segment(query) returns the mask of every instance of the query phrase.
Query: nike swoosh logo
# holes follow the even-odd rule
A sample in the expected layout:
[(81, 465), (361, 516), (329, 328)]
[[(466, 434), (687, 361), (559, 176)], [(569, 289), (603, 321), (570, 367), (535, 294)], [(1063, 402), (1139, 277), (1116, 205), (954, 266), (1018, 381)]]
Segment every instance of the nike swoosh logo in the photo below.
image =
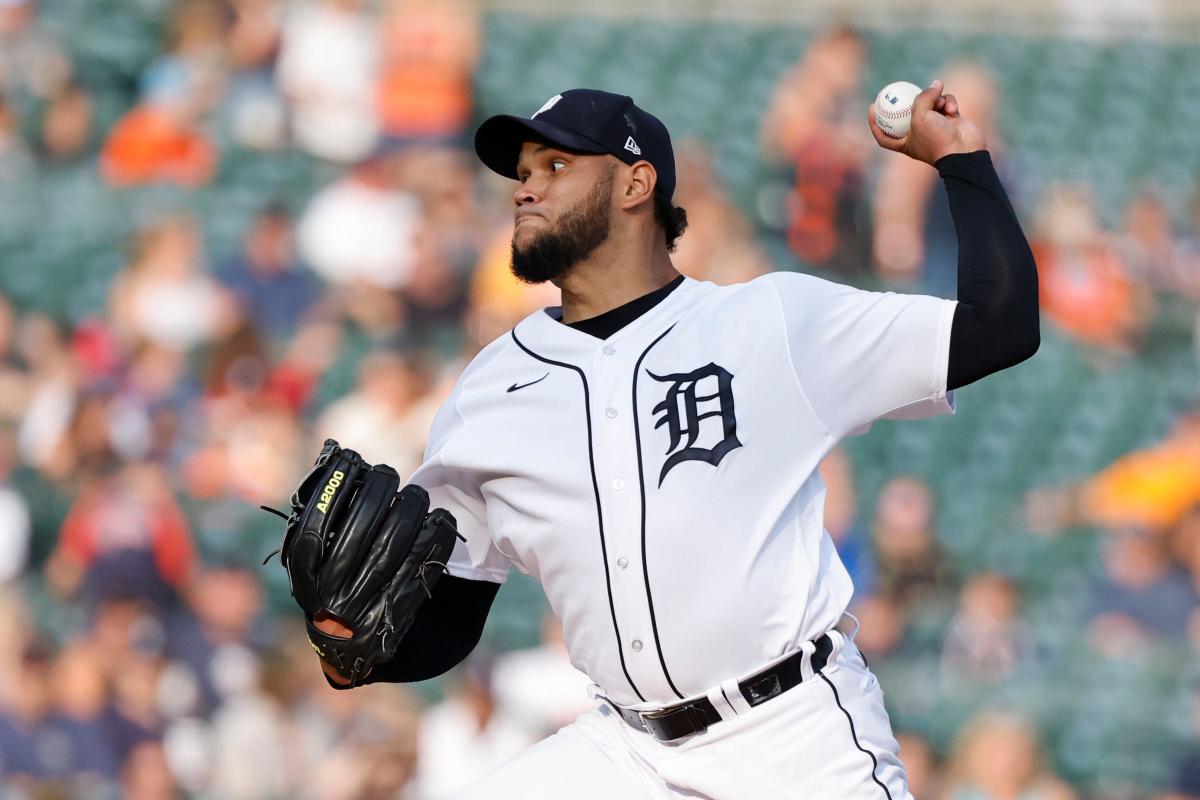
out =
[(515, 383), (506, 390), (510, 393), (532, 385), (538, 383), (548, 377), (549, 373), (548, 372), (539, 379), (523, 384), (519, 384)]

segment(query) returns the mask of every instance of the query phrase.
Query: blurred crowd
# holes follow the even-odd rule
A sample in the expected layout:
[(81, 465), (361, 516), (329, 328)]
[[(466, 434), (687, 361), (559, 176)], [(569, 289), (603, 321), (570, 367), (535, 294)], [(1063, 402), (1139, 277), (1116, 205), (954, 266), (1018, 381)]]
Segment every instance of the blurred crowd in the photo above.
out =
[[(818, 35), (801, 58), (779, 81), (764, 119), (761, 136), (765, 159), (786, 166), (793, 181), (779, 222), (792, 252), (803, 265), (854, 281), (871, 277), (893, 286), (910, 287), (941, 296), (953, 296), (957, 247), (949, 206), (933, 168), (911, 159), (881, 159), (863, 119), (866, 103), (863, 87), (871, 54), (867, 37), (845, 26)], [(1189, 209), (1173, 215), (1165, 196), (1151, 183), (1137, 188), (1125, 201), (1115, 227), (1103, 224), (1094, 189), (1082, 181), (1051, 182), (1034, 197), (1027, 196), (1021, 154), (1009, 148), (996, 114), (1003, 101), (997, 77), (979, 63), (956, 60), (937, 69), (949, 91), (960, 100), (961, 113), (982, 127), (998, 170), (1023, 221), (1038, 263), (1043, 317), (1060, 332), (1078, 342), (1100, 366), (1138, 353), (1146, 344), (1161, 304), (1181, 304), (1189, 335), (1196, 341), (1196, 304), (1200, 302), (1200, 186)]]
[[(141, 67), (127, 107), (103, 110), (50, 23), (49, 0), (0, 0), (0, 184), (85, 166), (117, 194), (139, 186), (205, 187), (231, 152), (298, 153), (329, 179), (308, 197), (278, 197), (245, 220), (236, 247), (214, 248), (195, 209), (168, 206), (138, 222), (104, 302), (76, 319), (56, 318), (0, 290), (0, 770), (4, 797), (397, 798), (439, 800), (570, 719), (587, 705), (586, 680), (568, 665), (555, 620), (546, 618), (526, 650), (492, 640), (438, 689), (381, 686), (340, 693), (328, 689), (309, 649), (279, 566), (260, 562), (278, 544), (279, 526), (256, 506), (282, 503), (323, 439), (332, 436), (406, 475), (418, 465), (432, 415), (470, 355), (537, 307), (556, 304), (556, 289), (522, 285), (509, 275), (510, 186), (476, 166), (468, 143), (479, 113), (473, 78), (486, 43), (480, 10), (463, 0), (161, 0), (160, 50)], [(777, 267), (763, 243), (780, 236), (800, 267), (841, 281), (953, 295), (956, 245), (949, 209), (933, 168), (879, 152), (866, 127), (868, 38), (843, 26), (816, 35), (779, 82), (761, 123), (762, 158), (786, 188), (772, 214), (746, 213), (730, 197), (704, 144), (678, 141), (679, 204), (692, 222), (674, 258), (681, 271), (702, 281), (742, 282)], [(859, 497), (854, 460), (837, 449), (821, 468), (830, 487), (826, 523), (857, 583), (858, 643), (884, 678), (919, 645), (936, 656), (923, 680), (952, 694), (966, 686), (986, 696), (1052, 667), (1028, 616), (1025, 587), (998, 569), (964, 569), (944, 550), (934, 494), (920, 474), (893, 476), (874, 497)], [(949, 63), (942, 76), (968, 116), (982, 125), (1038, 255), (1045, 322), (1079, 345), (1096, 369), (1114, 369), (1152, 344), (1163, 307), (1181, 307), (1188, 338), (1200, 289), (1200, 201), (1182, 233), (1151, 186), (1131, 198), (1117, 229), (1102, 226), (1086, 185), (1055, 185), (1035, 199), (1022, 195), (1019, 153), (1009, 153), (996, 121), (1003, 102), (995, 78), (977, 63)], [(1184, 414), (1164, 441), (1128, 454), (1080, 485), (1047, 487), (1021, 499), (1035, 536), (1089, 525), (1103, 543), (1097, 563), (1078, 563), (1078, 617), (1089, 659), (1115, 662), (1164, 645), (1200, 646), (1200, 414)], [(1044, 718), (1026, 708), (976, 702), (948, 735), (898, 724), (916, 797), (946, 800), (1052, 800), (1081, 797), (1200, 798), (1200, 752), (1167, 751), (1158, 786), (1097, 788), (1061, 765)], [(1200, 737), (1200, 687), (1183, 684), (1184, 739)]]

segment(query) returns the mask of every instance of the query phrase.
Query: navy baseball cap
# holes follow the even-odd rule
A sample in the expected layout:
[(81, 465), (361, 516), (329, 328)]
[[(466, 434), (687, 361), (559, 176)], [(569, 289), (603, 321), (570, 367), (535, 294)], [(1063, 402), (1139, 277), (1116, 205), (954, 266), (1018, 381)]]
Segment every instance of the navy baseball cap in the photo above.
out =
[(644, 159), (653, 165), (657, 173), (657, 184), (669, 199), (675, 190), (675, 161), (668, 131), (659, 119), (636, 106), (630, 97), (593, 89), (571, 89), (554, 96), (529, 118), (511, 115), (494, 115), (481, 124), (475, 135), (475, 149), (482, 162), (493, 171), (508, 178), (517, 179), (516, 167), (522, 144), (527, 141), (543, 141), (568, 151), (587, 154), (611, 154), (629, 165)]

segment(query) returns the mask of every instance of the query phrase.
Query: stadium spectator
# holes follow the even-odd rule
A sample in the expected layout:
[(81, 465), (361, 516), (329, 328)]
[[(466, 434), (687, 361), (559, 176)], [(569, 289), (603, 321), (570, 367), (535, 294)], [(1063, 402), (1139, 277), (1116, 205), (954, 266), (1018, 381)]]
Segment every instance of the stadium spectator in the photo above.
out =
[(1181, 414), (1162, 441), (1123, 455), (1083, 484), (1076, 501), (1082, 520), (1111, 528), (1134, 528), (1163, 531), (1179, 523), (1185, 514), (1200, 502), (1200, 408)]
[(42, 430), (33, 433), (45, 435), (45, 455), (37, 463), (47, 477), (71, 485), (90, 479), (113, 468), (118, 456), (113, 434), (112, 413), (113, 398), (111, 393), (97, 388), (75, 394), (75, 386), (64, 381), (60, 385), (51, 384), (50, 391), (40, 392), (33, 401), (46, 400), (48, 404), (39, 417), (31, 416), (44, 426)]
[[(916, 160), (884, 156), (872, 196), (871, 254), (879, 274), (885, 281), (913, 285), (928, 293), (944, 297), (952, 297), (956, 288), (957, 265), (957, 239), (944, 186), (933, 167)], [(988, 142), (988, 149), (1010, 195), (1020, 188), (1006, 167), (1004, 142), (995, 124), (998, 90), (994, 76), (980, 64), (966, 61), (943, 66), (938, 72), (944, 76), (945, 91), (954, 95), (964, 116), (980, 126)]]
[(243, 240), (240, 253), (225, 264), (219, 271), (220, 279), (237, 300), (243, 317), (250, 321), (258, 331), (273, 341), (281, 341), (289, 335), (319, 299), (319, 287), (310, 273), (301, 270), (295, 257), (290, 216), (280, 206), (269, 206), (257, 214)]
[(365, 157), (375, 145), (379, 129), (375, 102), (376, 78), (378, 67), (378, 35), (360, 0), (307, 0), (289, 8), (283, 25), (281, 50), (276, 73), (279, 85), (291, 104), (293, 132), (299, 144), (316, 157), (348, 165)]
[(318, 191), (313, 197), (299, 222), (297, 234), (301, 254), (308, 265), (326, 281), (336, 286), (360, 284), (375, 295), (379, 289), (401, 289), (411, 278), (417, 262), (417, 238), (422, 222), (422, 211), (418, 200), (398, 184), (398, 160), (388, 150), (382, 150), (353, 167), (340, 179)]
[(459, 670), (445, 700), (423, 713), (420, 726), (416, 781), (416, 794), (423, 800), (450, 800), (464, 789), (541, 738), (530, 733), (498, 707), (493, 687), (494, 663), (490, 656), (478, 652)]
[(147, 741), (138, 745), (126, 760), (122, 774), (122, 796), (127, 800), (174, 800), (181, 797), (180, 789), (175, 780), (161, 743), (157, 741)]
[(165, 713), (168, 703), (175, 704), (187, 703), (194, 695), (189, 686), (186, 693), (178, 693), (182, 686), (174, 686), (175, 692), (165, 692), (164, 676), (168, 665), (164, 655), (165, 638), (161, 617), (141, 616), (129, 632), (125, 660), (109, 674), (113, 695), (113, 710), (106, 720), (108, 738), (126, 769), (135, 752), (144, 744), (160, 742), (167, 730), (168, 720)]
[(283, 7), (279, 0), (229, 0), (231, 14), (226, 41), (228, 60), (234, 71), (244, 76), (269, 74), (275, 64), (281, 45)]
[(493, 231), (482, 247), (479, 260), (472, 270), (469, 288), (469, 309), (465, 326), (475, 346), (482, 347), (509, 329), (526, 316), (541, 308), (559, 305), (559, 292), (550, 284), (529, 285), (518, 280), (511, 272), (511, 251), (512, 223), (511, 218)]
[(937, 756), (928, 740), (918, 732), (900, 730), (895, 733), (899, 746), (899, 753), (905, 768), (910, 793), (921, 800), (943, 800), (944, 796), (942, 784), (943, 778), (941, 774)]
[(76, 769), (87, 782), (109, 784), (117, 779), (119, 767), (118, 759), (106, 734), (105, 721), (112, 711), (108, 696), (108, 683), (96, 650), (83, 641), (76, 641), (69, 644), (58, 653), (51, 670), (52, 694), (61, 727), (70, 741), (72, 750), (78, 759)]
[(1031, 664), (1034, 655), (1035, 633), (1020, 617), (1020, 597), (1018, 589), (1011, 581), (996, 573), (986, 572), (971, 577), (962, 589), (958, 611), (948, 626), (942, 651), (941, 666), (944, 676), (956, 680), (965, 680), (978, 684), (998, 683)]
[(1115, 657), (1132, 658), (1141, 646), (1163, 638), (1182, 639), (1200, 600), (1188, 574), (1170, 560), (1161, 539), (1133, 529), (1109, 532), (1104, 541), (1103, 574), (1094, 577), (1091, 583), (1087, 620), (1089, 640), (1098, 652)]
[(546, 611), (541, 620), (540, 642), (536, 647), (511, 652), (497, 657), (492, 676), (492, 690), (501, 711), (512, 724), (520, 728), (531, 742), (543, 738), (567, 724), (593, 705), (588, 690), (589, 680), (570, 663), (563, 637), (561, 625), (552, 613)]
[(404, 476), (411, 474), (422, 462), (425, 437), (441, 399), (430, 395), (432, 377), (423, 357), (415, 353), (404, 355), (395, 352), (379, 351), (369, 355), (360, 363), (357, 388), (328, 406), (315, 423), (316, 447), (326, 438), (358, 442), (361, 454), (370, 463), (388, 463)]
[(303, 699), (292, 712), (301, 731), (296, 747), (298, 757), (296, 765), (297, 790), (332, 800), (356, 800), (361, 797), (382, 798), (396, 796), (413, 778), (417, 761), (418, 717), (411, 695), (401, 687), (381, 687), (376, 692), (356, 692), (330, 692), (323, 678), (311, 675), (310, 663), (296, 662), (295, 668), (316, 679), (307, 684)]
[(1137, 348), (1152, 310), (1152, 300), (1149, 294), (1133, 282), (1110, 237), (1102, 230), (1093, 206), (1091, 193), (1083, 186), (1053, 186), (1046, 191), (1031, 234), (1031, 244), (1039, 270), (1040, 303), (1043, 315), (1066, 333), (1083, 343), (1113, 354), (1126, 354)]
[(874, 553), (872, 574), (873, 585), (869, 593), (858, 597), (851, 609), (861, 620), (856, 642), (868, 658), (883, 657), (901, 644), (913, 614), (936, 612), (951, 581), (950, 569), (933, 532), (933, 496), (928, 486), (916, 476), (899, 476), (890, 480), (880, 489), (871, 532)]
[(290, 772), (292, 768), (289, 750), (293, 743), (294, 733), (285, 709), (272, 694), (263, 688), (264, 671), (262, 662), (247, 649), (226, 646), (212, 661), (220, 692), (221, 704), (215, 707), (210, 732), (210, 770), (198, 776), (200, 787), (215, 796), (232, 800), (252, 800), (263, 797), (302, 796), (305, 790)]
[(242, 320), (228, 335), (213, 343), (206, 353), (202, 390), (205, 399), (211, 403), (221, 403), (250, 405), (261, 391), (270, 369), (268, 347), (256, 329)]
[(1074, 800), (1076, 794), (1046, 766), (1041, 744), (1035, 730), (1029, 721), (1019, 716), (994, 712), (985, 712), (974, 719), (957, 736), (950, 764), (950, 782), (946, 800)]
[(860, 94), (870, 49), (864, 36), (852, 27), (839, 26), (818, 34), (808, 46), (798, 62), (779, 79), (762, 123), (761, 146), (767, 159), (794, 167), (794, 186), (787, 202), (787, 239), (793, 253), (805, 264), (846, 275), (859, 274), (870, 265), (870, 231), (864, 208), (867, 161), (874, 148), (861, 116), (867, 100)]
[(340, 327), (330, 320), (317, 319), (301, 326), (287, 344), (282, 354), (277, 360), (268, 381), (267, 390), (272, 398), (294, 413), (307, 409), (311, 402), (325, 373), (337, 363), (342, 355), (341, 351), (345, 338)]
[(104, 796), (105, 791), (111, 792), (118, 764), (104, 726), (104, 683), (94, 670), (95, 662), (78, 649), (55, 656), (44, 642), (34, 639), (24, 646), (19, 670), (0, 716), (0, 785), (6, 796), (26, 796), (30, 790), (52, 790), (68, 797)]
[(688, 226), (671, 257), (679, 272), (697, 280), (712, 281), (722, 285), (746, 281), (770, 271), (770, 265), (744, 215), (728, 196), (713, 169), (710, 155), (699, 143), (691, 142), (680, 147), (676, 153), (678, 181), (673, 203), (687, 210)]
[(28, 26), (35, 17), (34, 0), (11, 0), (0, 5), (0, 40), (8, 46)]
[(214, 175), (220, 152), (204, 126), (209, 114), (222, 97), (224, 77), (223, 50), (223, 10), (214, 0), (186, 0), (175, 5), (168, 30), (168, 47), (147, 69), (141, 77), (141, 101), (114, 126), (101, 152), (101, 172), (112, 185), (119, 187), (162, 182), (194, 187), (208, 183)]
[(909, 610), (934, 600), (950, 582), (949, 566), (939, 545), (933, 529), (934, 499), (929, 486), (915, 476), (900, 476), (890, 480), (880, 489), (872, 534), (876, 559), (876, 592)]
[(843, 447), (837, 447), (828, 454), (819, 466), (819, 473), (826, 486), (824, 526), (834, 543), (859, 595), (869, 595), (874, 587), (873, 562), (868, 534), (859, 523), (857, 517), (857, 505), (858, 497), (854, 482), (853, 463)]
[(407, 328), (412, 340), (427, 346), (455, 348), (461, 338), (460, 325), (469, 303), (468, 286), (471, 270), (478, 261), (483, 242), (482, 234), (488, 227), (477, 200), (474, 167), (463, 150), (422, 145), (408, 148), (396, 154), (399, 184), (419, 199), (423, 213), (414, 243), (415, 255), (413, 272), (403, 291)]
[(260, 616), (263, 604), (262, 589), (258, 576), (246, 566), (227, 558), (222, 562), (199, 566), (183, 592), (187, 605), (168, 617), (167, 646), (173, 659), (185, 665), (197, 682), (201, 697), (196, 709), (199, 715), (209, 717), (215, 712), (226, 694), (235, 694), (243, 691), (244, 662), (256, 663), (256, 654), (263, 646), (262, 639), (266, 632), (265, 620)]
[(1122, 228), (1116, 238), (1116, 249), (1129, 275), (1132, 279), (1156, 292), (1167, 293), (1181, 293), (1186, 291), (1189, 277), (1182, 269), (1179, 246), (1173, 232), (1169, 213), (1163, 201), (1153, 189), (1147, 187), (1134, 195), (1124, 211)]
[(218, 103), (225, 89), (225, 54), (226, 12), (220, 0), (180, 0), (173, 5), (166, 32), (167, 40), (165, 50), (142, 70), (140, 86), (143, 101), (151, 103), (167, 103), (186, 112), (193, 121), (200, 122)]
[(288, 144), (287, 108), (276, 84), (274, 70), (281, 46), (283, 7), (281, 0), (229, 0), (231, 14), (226, 41), (226, 56), (231, 71), (229, 88), (223, 103), (223, 111), (234, 139), (241, 146), (256, 150), (280, 150)]
[(37, 152), (44, 167), (53, 164), (77, 164), (89, 153), (94, 135), (94, 106), (90, 93), (79, 83), (72, 83), (64, 87), (49, 99), (41, 114), (37, 146)]
[(909, 621), (900, 604), (878, 594), (873, 593), (855, 597), (849, 609), (859, 621), (859, 628), (854, 641), (866, 658), (873, 663), (895, 655), (902, 643)]
[(120, 366), (119, 385), (114, 402), (118, 432), (117, 448), (121, 456), (127, 459), (170, 463), (181, 436), (182, 416), (188, 413), (193, 399), (199, 394), (198, 377), (190, 374), (184, 353), (144, 341)]
[(185, 351), (217, 337), (231, 328), (236, 320), (236, 306), (219, 284), (204, 271), (201, 239), (194, 220), (187, 216), (178, 215), (147, 226), (140, 231), (133, 259), (113, 281), (109, 294), (111, 319), (117, 332), (125, 341), (135, 344), (145, 339), (170, 349)]
[(416, 239), (416, 257), (412, 276), (402, 292), (405, 338), (423, 346), (435, 347), (449, 342), (452, 348), (461, 337), (458, 326), (467, 309), (465, 270), (451, 260), (456, 256), (473, 260), (474, 250), (465, 242), (464, 252), (455, 253), (442, 248), (429, 224), (422, 224)]
[(216, 167), (217, 153), (213, 145), (196, 126), (188, 109), (166, 101), (138, 106), (127, 114), (112, 130), (103, 147), (101, 158), (101, 173), (114, 187), (126, 187), (139, 184), (163, 182), (192, 187), (203, 185), (210, 180)]
[(20, 793), (36, 782), (50, 779), (66, 780), (75, 769), (77, 754), (73, 752), (67, 735), (58, 725), (54, 714), (50, 671), (53, 656), (43, 642), (33, 641), (24, 648), (15, 684), (7, 694), (5, 707), (0, 715), (0, 763), (6, 792)]
[(190, 574), (196, 556), (188, 524), (170, 491), (161, 470), (149, 464), (130, 464), (114, 472), (101, 474), (85, 485), (70, 510), (46, 569), (48, 579), (60, 596), (93, 601), (117, 590), (135, 594), (160, 607), (168, 607)]
[(378, 88), (378, 107), (383, 131), (387, 136), (409, 141), (449, 142), (463, 139), (473, 110), (472, 74), (481, 50), (481, 32), (476, 6), (459, 0), (386, 0), (380, 27), (382, 40), (381, 67)]
[(44, 99), (52, 96), (66, 85), (72, 74), (72, 63), (63, 46), (44, 19), (44, 10), (36, 0), (8, 0), (0, 4), (0, 95), (9, 94), (14, 98), (23, 96)]
[(251, 504), (276, 503), (288, 495), (296, 479), (296, 461), (305, 450), (305, 439), (298, 420), (290, 409), (276, 398), (269, 396), (261, 400), (254, 399), (248, 404), (241, 402), (246, 398), (234, 397), (211, 401), (206, 406), (207, 428), (204, 439), (186, 466), (189, 490), (194, 496), (202, 498), (234, 498)]

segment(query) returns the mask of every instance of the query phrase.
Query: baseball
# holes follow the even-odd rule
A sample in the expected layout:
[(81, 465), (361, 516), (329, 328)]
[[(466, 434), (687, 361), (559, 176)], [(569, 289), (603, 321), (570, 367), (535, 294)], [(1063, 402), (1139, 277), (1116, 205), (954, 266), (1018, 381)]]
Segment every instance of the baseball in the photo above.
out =
[(874, 105), (874, 115), (876, 123), (885, 134), (893, 138), (903, 138), (909, 131), (913, 101), (922, 90), (915, 84), (903, 81), (897, 81), (887, 85), (878, 93)]

